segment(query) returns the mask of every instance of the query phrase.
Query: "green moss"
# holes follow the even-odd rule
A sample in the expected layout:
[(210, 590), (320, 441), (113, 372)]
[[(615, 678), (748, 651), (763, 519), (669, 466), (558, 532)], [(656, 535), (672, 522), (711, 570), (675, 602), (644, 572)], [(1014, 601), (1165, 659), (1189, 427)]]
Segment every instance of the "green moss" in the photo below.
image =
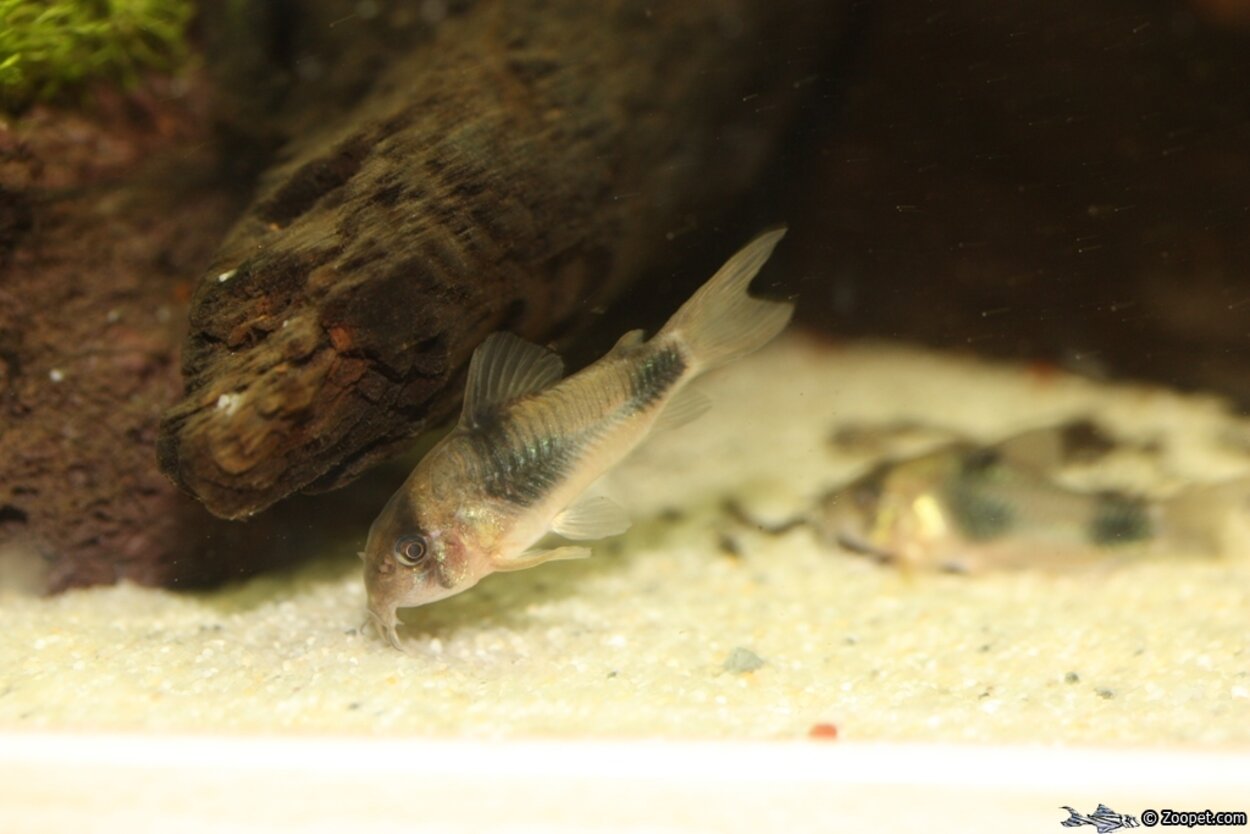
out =
[(130, 85), (144, 70), (170, 70), (185, 58), (184, 32), (193, 12), (193, 0), (0, 0), (0, 107), (13, 112), (35, 101), (61, 96), (94, 79)]

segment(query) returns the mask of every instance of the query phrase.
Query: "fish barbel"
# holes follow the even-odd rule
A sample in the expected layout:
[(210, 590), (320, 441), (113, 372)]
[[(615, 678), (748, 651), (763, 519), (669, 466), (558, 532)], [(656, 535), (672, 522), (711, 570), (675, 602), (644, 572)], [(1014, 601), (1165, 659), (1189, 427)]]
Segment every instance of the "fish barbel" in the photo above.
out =
[(1109, 556), (1160, 553), (1219, 556), (1223, 547), (1222, 528), (1235, 513), (1246, 511), (1250, 485), (1245, 479), (1188, 488), (1165, 500), (1111, 490), (1083, 491), (1058, 483), (1047, 469), (1058, 460), (1040, 461), (1039, 449), (1052, 459), (1065, 433), (1088, 426), (1083, 422), (1030, 431), (989, 447), (956, 441), (915, 456), (881, 463), (854, 481), (823, 496), (808, 519), (822, 537), (849, 550), (908, 567), (970, 573), (1005, 568), (1068, 568), (1105, 561)]
[(762, 347), (786, 327), (794, 310), (792, 304), (751, 298), (747, 288), (786, 230), (764, 233), (737, 253), (648, 341), (640, 329), (625, 334), (605, 357), (563, 380), (563, 362), (556, 353), (503, 332), (490, 335), (471, 356), (462, 412), (457, 426), (425, 455), (371, 526), (363, 557), (369, 614), (377, 629), (398, 649), (398, 609), (430, 603), (467, 590), (491, 572), (521, 570), (552, 560), (588, 557), (589, 548), (578, 545), (534, 549), (548, 532), (578, 542), (619, 534), (630, 526), (625, 511), (609, 499), (587, 490), (659, 426), (680, 424), (698, 415), (706, 407), (697, 393), (681, 390), (699, 374)]

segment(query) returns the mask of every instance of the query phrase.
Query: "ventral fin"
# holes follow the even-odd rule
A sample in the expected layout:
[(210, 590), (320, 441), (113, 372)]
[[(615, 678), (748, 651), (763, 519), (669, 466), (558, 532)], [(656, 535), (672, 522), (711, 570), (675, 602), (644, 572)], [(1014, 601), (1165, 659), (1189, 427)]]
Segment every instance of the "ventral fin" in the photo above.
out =
[(696, 419), (709, 410), (712, 402), (698, 390), (688, 388), (681, 391), (663, 408), (654, 425), (653, 431), (660, 432), (680, 427)]
[(527, 569), (551, 561), (581, 559), (589, 557), (591, 553), (590, 548), (582, 546), (564, 546), (551, 549), (530, 550), (506, 559), (497, 559), (492, 562), (496, 571), (507, 572)]
[(472, 426), (504, 404), (518, 397), (544, 389), (560, 379), (563, 372), (563, 362), (559, 355), (548, 349), (532, 343), (510, 333), (501, 332), (492, 334), (476, 349), (471, 357), (460, 423)]
[(552, 532), (569, 539), (578, 540), (593, 540), (621, 534), (629, 528), (631, 523), (626, 511), (609, 498), (600, 495), (584, 497), (575, 502), (555, 517), (550, 528)]

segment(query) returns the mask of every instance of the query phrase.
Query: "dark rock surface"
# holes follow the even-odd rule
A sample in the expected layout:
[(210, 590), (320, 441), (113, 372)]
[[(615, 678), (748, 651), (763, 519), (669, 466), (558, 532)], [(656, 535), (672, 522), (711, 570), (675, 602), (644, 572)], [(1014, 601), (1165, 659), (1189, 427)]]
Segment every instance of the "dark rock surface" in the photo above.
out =
[(129, 579), (150, 584), (198, 583), (222, 579), (246, 567), (248, 555), (235, 547), (217, 547), (237, 535), (170, 483), (157, 468), (154, 449), (160, 413), (179, 393), (178, 357), (189, 288), (184, 278), (209, 256), (239, 204), (220, 188), (205, 188), (195, 172), (211, 166), (211, 159), (184, 150), (206, 136), (205, 90), (192, 81), (191, 88), (161, 85), (127, 98), (104, 96), (90, 116), (34, 110), (12, 129), (0, 128), (0, 439), (0, 547), (6, 560), (28, 560), (50, 590)]

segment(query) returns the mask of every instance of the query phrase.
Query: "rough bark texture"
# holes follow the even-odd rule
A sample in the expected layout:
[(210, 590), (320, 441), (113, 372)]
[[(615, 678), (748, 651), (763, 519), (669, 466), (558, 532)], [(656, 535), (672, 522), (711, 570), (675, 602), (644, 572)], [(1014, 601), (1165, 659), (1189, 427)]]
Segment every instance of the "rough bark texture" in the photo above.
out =
[(434, 42), (389, 69), (351, 115), (289, 147), (195, 289), (184, 362), (188, 393), (163, 421), (159, 448), (162, 467), (218, 515), (247, 516), (298, 490), (330, 488), (345, 482), (451, 411), (458, 398), (457, 380), (473, 348), (492, 330), (507, 329), (542, 340), (587, 321), (586, 310), (605, 302), (665, 253), (666, 241), (693, 223), (704, 222), (751, 185), (833, 32), (836, 8), (816, 0), (695, 0), (678, 4), (493, 1), (443, 24)]

